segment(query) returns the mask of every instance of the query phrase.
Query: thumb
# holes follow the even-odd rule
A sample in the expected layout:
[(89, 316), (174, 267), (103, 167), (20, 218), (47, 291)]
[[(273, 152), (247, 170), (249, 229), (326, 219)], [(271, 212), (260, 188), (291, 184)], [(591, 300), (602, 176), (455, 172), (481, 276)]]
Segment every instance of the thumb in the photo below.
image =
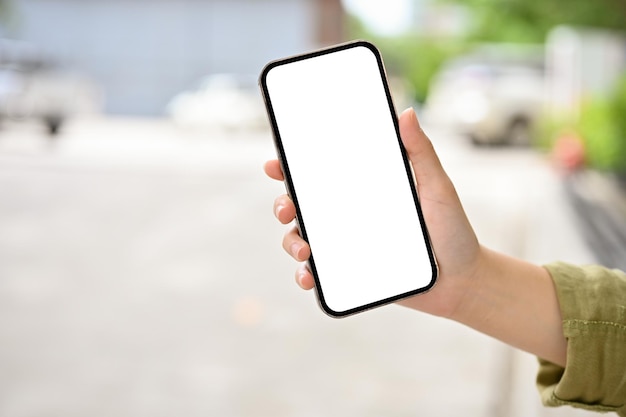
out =
[(420, 189), (427, 185), (429, 188), (443, 185), (450, 181), (443, 168), (430, 140), (423, 131), (420, 126), (415, 111), (411, 108), (407, 108), (399, 117), (399, 127), (401, 138), (410, 160), (415, 174), (417, 184)]

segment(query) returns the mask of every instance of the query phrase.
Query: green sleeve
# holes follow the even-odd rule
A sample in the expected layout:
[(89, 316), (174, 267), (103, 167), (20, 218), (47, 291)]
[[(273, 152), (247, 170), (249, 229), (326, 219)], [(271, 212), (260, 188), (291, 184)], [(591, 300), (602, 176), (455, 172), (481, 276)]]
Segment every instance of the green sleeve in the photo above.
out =
[(580, 267), (562, 263), (556, 263), (545, 266), (554, 280), (563, 320), (563, 332), (568, 341), (566, 366), (564, 368), (539, 358), (540, 366), (537, 383), (544, 405), (551, 406), (569, 405), (596, 411), (613, 411), (626, 417), (626, 274), (617, 270), (611, 270), (597, 266)]

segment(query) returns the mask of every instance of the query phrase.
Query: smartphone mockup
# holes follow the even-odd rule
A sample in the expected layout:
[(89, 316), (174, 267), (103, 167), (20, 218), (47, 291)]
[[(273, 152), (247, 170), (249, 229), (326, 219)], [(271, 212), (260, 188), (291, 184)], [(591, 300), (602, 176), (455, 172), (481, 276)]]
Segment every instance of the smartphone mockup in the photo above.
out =
[(364, 41), (357, 41), (271, 62), (264, 68), (259, 81), (273, 132), (275, 144), (285, 178), (286, 188), (296, 207), (296, 218), (302, 237), (309, 243), (312, 255), (307, 262), (314, 277), (319, 304), (326, 313), (334, 317), (341, 317), (375, 307), (426, 291), (436, 283), (437, 268), (406, 153), (400, 139), (398, 124), (380, 52), (371, 44)]

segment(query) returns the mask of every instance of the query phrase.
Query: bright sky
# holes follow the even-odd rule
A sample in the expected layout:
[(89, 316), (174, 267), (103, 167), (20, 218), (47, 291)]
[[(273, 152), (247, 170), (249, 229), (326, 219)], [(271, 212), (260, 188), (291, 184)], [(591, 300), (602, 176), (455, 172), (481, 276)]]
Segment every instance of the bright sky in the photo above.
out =
[(344, 5), (349, 12), (359, 17), (370, 30), (382, 35), (393, 35), (401, 33), (407, 29), (412, 19), (412, 0), (343, 0)]

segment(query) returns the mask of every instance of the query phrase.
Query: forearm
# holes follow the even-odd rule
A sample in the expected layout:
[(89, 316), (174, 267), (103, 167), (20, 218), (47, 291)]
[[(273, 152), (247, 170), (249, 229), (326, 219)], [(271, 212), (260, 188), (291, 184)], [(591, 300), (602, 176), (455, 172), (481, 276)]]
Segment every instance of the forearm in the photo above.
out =
[(463, 300), (450, 318), (500, 340), (510, 345), (521, 349), (564, 367), (566, 360), (567, 341), (563, 335), (561, 314), (554, 284), (548, 272), (542, 267), (483, 248), (478, 273), (467, 287)]

